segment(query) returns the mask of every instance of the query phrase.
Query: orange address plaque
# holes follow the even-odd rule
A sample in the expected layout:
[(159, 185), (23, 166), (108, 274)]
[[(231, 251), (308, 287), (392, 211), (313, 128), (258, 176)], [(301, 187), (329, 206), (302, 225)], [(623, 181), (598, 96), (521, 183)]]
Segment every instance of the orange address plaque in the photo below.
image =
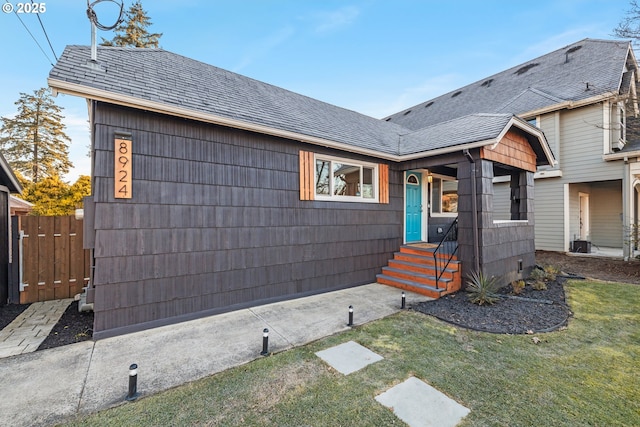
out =
[(114, 176), (114, 198), (129, 199), (132, 197), (132, 159), (131, 148), (132, 142), (131, 140), (115, 138), (114, 157), (114, 163), (115, 167)]

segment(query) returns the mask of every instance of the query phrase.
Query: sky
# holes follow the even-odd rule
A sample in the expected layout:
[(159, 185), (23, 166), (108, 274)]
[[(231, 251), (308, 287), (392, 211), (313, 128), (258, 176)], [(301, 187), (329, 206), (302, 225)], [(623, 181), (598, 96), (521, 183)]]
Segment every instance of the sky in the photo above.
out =
[[(161, 48), (320, 100), (378, 118), (384, 117), (585, 38), (614, 39), (613, 30), (630, 9), (629, 0), (392, 0), (141, 0), (152, 24), (147, 31), (161, 33)], [(0, 0), (0, 116), (11, 117), (17, 112), (16, 102), (20, 96), (46, 86), (49, 72), (66, 45), (91, 45), (91, 26), (86, 14), (87, 2), (83, 0), (52, 0), (38, 3), (45, 10), (39, 15), (15, 12), (21, 7), (18, 1)], [(90, 175), (88, 110), (85, 99), (59, 94), (54, 101), (63, 109), (65, 132), (71, 138), (70, 159), (74, 166), (64, 180), (72, 184), (81, 175)], [(120, 0), (108, 0), (96, 4), (94, 9), (101, 24), (109, 27), (117, 18)], [(98, 41), (114, 38), (114, 31), (98, 31)], [(125, 11), (134, 0), (124, 0)]]

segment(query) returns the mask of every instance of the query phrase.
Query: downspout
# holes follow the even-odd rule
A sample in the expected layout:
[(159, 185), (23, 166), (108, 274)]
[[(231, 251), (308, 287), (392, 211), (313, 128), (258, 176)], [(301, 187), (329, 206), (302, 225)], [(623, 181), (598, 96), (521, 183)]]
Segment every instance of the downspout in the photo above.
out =
[(632, 233), (633, 227), (631, 220), (633, 216), (631, 213), (632, 208), (632, 204), (631, 200), (633, 188), (631, 184), (631, 172), (628, 158), (625, 155), (624, 160), (622, 186), (622, 216), (623, 248), (623, 257), (624, 261), (628, 261), (632, 257), (633, 251), (633, 237)]
[(476, 164), (474, 159), (467, 148), (462, 152), (470, 163), (471, 171), (471, 185), (472, 207), (472, 223), (473, 229), (474, 263), (475, 272), (480, 272), (479, 253), (478, 221), (477, 197), (476, 176)]

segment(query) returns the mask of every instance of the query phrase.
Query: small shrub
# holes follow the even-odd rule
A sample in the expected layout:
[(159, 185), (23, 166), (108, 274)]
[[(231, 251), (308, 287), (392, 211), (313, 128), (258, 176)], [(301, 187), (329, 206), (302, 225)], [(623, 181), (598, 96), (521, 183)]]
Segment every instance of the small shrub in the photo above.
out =
[(539, 291), (546, 290), (547, 288), (547, 287), (546, 283), (542, 280), (536, 280), (531, 285), (533, 289)]
[(500, 287), (495, 277), (487, 277), (481, 272), (472, 272), (469, 276), (466, 289), (470, 301), (475, 304), (482, 305), (487, 304), (491, 305), (498, 301), (500, 297), (496, 293)]
[(559, 268), (558, 268), (554, 266), (550, 265), (544, 267), (544, 271), (546, 278), (546, 280), (552, 281), (556, 280), (556, 275), (560, 272)]
[(538, 267), (535, 267), (531, 272), (529, 278), (533, 281), (541, 281), (545, 280), (546, 276), (546, 274), (544, 270)]
[(516, 295), (519, 295), (523, 291), (525, 287), (525, 283), (524, 280), (518, 280), (511, 283), (513, 293)]

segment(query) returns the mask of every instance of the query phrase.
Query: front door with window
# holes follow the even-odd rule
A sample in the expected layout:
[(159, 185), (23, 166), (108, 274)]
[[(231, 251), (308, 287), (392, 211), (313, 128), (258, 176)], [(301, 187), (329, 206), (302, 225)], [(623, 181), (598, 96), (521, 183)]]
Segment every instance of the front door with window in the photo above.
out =
[(406, 175), (406, 216), (405, 220), (406, 238), (406, 242), (422, 241), (422, 196), (421, 173), (415, 172), (408, 172)]

